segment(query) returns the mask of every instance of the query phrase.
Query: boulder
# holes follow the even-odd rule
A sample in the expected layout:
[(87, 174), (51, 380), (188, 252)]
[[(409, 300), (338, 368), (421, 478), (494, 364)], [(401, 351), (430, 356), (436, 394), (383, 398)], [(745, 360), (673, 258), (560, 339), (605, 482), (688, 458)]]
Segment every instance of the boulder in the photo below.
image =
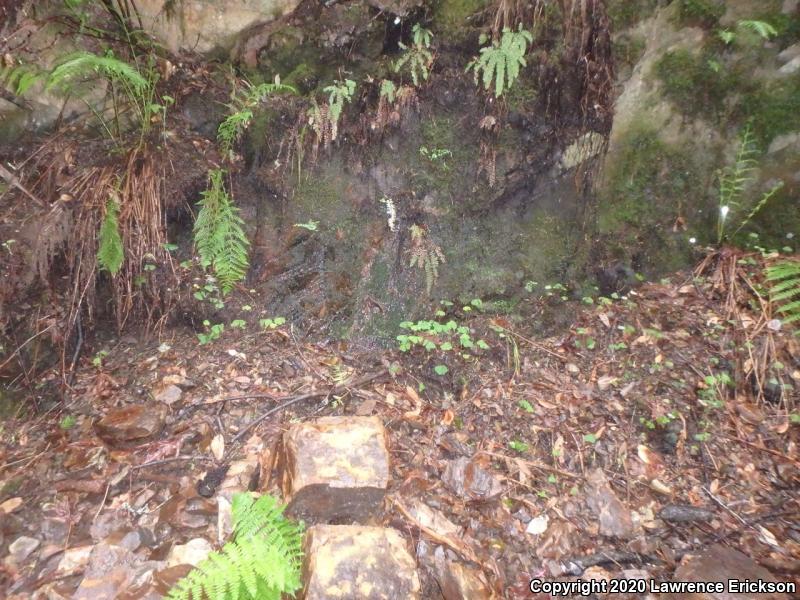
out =
[(292, 425), (284, 435), (280, 461), (283, 493), (288, 505), (286, 514), (312, 522), (324, 522), (335, 520), (361, 521), (377, 513), (381, 506), (388, 485), (389, 473), (389, 458), (384, 427), (376, 417), (324, 417), (311, 422)]
[(183, 50), (204, 53), (217, 49), (229, 49), (235, 44), (238, 34), (255, 25), (270, 22), (292, 12), (299, 5), (299, 0), (195, 0), (188, 2), (175, 2), (171, 0), (138, 0), (136, 6), (144, 29), (173, 52)]
[(356, 598), (364, 600), (385, 600), (416, 599), (420, 597), (420, 582), (415, 562), (408, 550), (402, 537), (396, 530), (388, 528), (356, 526), (318, 525), (308, 529), (305, 539), (304, 588), (301, 598), (308, 600)]

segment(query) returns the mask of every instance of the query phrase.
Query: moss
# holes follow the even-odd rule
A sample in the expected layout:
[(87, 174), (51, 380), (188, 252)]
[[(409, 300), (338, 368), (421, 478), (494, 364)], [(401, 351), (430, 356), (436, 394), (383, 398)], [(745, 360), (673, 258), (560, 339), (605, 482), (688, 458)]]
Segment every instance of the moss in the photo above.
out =
[(610, 0), (607, 4), (607, 11), (614, 31), (620, 31), (630, 27), (652, 14), (657, 5), (657, 0)]
[(445, 42), (458, 43), (464, 40), (469, 34), (469, 30), (472, 25), (469, 18), (483, 9), (489, 4), (488, 0), (440, 0), (434, 10), (432, 27), (435, 33), (439, 35)]
[(736, 71), (727, 72), (719, 63), (718, 59), (712, 54), (706, 51), (696, 54), (685, 48), (667, 52), (654, 64), (654, 73), (662, 84), (665, 97), (672, 101), (683, 114), (694, 116), (716, 117), (722, 112), (726, 96), (730, 90), (735, 89), (738, 83), (738, 76)]
[(631, 68), (639, 61), (644, 54), (646, 49), (646, 41), (642, 35), (624, 34), (615, 38), (612, 47), (615, 64)]
[(679, 24), (685, 26), (697, 26), (711, 29), (718, 23), (720, 18), (724, 15), (726, 10), (725, 3), (719, 0), (677, 0), (677, 19)]
[(691, 155), (688, 150), (669, 147), (660, 139), (657, 131), (641, 127), (632, 131), (622, 143), (620, 153), (614, 157), (607, 170), (607, 178), (602, 195), (603, 199), (598, 215), (598, 228), (601, 233), (611, 233), (627, 225), (634, 226), (666, 224), (679, 214), (679, 204), (686, 198), (697, 197), (704, 188)]
[(524, 114), (533, 112), (538, 96), (538, 90), (535, 83), (531, 78), (523, 77), (516, 81), (514, 85), (505, 93), (505, 99), (510, 110), (519, 112)]
[(755, 140), (762, 150), (766, 149), (774, 138), (785, 133), (800, 130), (800, 78), (793, 77), (783, 80), (774, 81), (768, 84), (754, 84), (750, 90), (742, 96), (738, 107), (739, 120), (743, 122), (748, 121), (752, 124), (752, 128)]

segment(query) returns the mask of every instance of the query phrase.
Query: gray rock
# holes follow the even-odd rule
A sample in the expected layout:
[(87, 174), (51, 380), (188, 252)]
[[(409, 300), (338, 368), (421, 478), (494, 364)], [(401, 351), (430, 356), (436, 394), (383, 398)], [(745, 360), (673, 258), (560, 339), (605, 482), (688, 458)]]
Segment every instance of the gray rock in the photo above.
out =
[(40, 540), (25, 536), (21, 536), (10, 544), (8, 550), (15, 563), (20, 564), (30, 556), (40, 545)]

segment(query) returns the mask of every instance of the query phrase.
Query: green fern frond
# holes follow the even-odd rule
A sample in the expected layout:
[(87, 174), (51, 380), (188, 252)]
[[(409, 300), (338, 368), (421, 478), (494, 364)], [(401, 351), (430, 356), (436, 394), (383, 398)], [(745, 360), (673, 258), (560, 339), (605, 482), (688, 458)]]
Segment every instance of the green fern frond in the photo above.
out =
[(278, 92), (298, 93), (293, 86), (281, 84), (277, 77), (274, 83), (265, 83), (255, 86), (247, 85), (246, 90), (237, 94), (229, 106), (232, 112), (220, 125), (218, 129), (218, 141), (224, 155), (230, 156), (234, 145), (244, 131), (250, 124), (253, 118), (255, 108), (269, 96)]
[(0, 76), (0, 80), (17, 96), (23, 96), (36, 82), (43, 81), (46, 77), (46, 73), (31, 65), (20, 65), (13, 68), (4, 68)]
[(800, 260), (784, 260), (766, 267), (766, 277), (770, 285), (770, 294), (772, 301), (779, 304), (778, 312), (786, 316), (782, 319), (785, 324), (794, 323), (800, 321)]
[(223, 171), (218, 168), (209, 172), (209, 188), (203, 192), (200, 207), (194, 227), (194, 242), (203, 267), (212, 267), (218, 279), (223, 293), (227, 293), (232, 289), (234, 284), (244, 278), (249, 267), (248, 247), (249, 241), (243, 229), (244, 222), (239, 215), (224, 187)]
[(171, 589), (166, 598), (173, 600), (280, 600), (283, 594), (291, 594), (301, 587), (300, 571), (302, 554), (302, 526), (291, 521), (283, 515), (283, 509), (272, 496), (262, 496), (256, 500), (250, 493), (234, 494), (233, 501), (234, 536), (219, 552), (213, 552), (191, 572)]
[(767, 22), (759, 20), (742, 20), (738, 22), (738, 26), (743, 29), (751, 31), (755, 33), (764, 40), (768, 40), (773, 37), (777, 37), (778, 33), (774, 26)]
[(469, 63), (466, 70), (473, 70), (476, 85), (482, 84), (485, 90), (490, 90), (494, 81), (494, 95), (498, 98), (513, 85), (518, 78), (522, 67), (526, 66), (525, 56), (528, 46), (533, 40), (532, 34), (520, 26), (516, 32), (507, 28), (503, 30), (500, 42), (493, 42), (491, 46), (482, 48), (478, 57)]
[(85, 51), (81, 51), (70, 54), (66, 57), (52, 70), (47, 79), (46, 89), (67, 89), (75, 80), (93, 75), (98, 75), (119, 83), (131, 90), (137, 99), (142, 99), (150, 84), (133, 65), (109, 55), (101, 56)]
[(124, 249), (118, 225), (119, 206), (113, 198), (109, 198), (106, 207), (106, 213), (101, 225), (99, 232), (97, 259), (101, 269), (109, 272), (112, 276), (117, 274), (123, 264), (124, 258)]

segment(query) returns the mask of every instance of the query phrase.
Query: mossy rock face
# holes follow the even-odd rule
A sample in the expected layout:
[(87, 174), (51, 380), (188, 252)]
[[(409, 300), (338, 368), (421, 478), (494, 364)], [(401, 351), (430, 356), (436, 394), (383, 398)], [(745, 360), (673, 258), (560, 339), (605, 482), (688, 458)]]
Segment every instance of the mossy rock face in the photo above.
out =
[(714, 27), (725, 13), (726, 9), (724, 0), (675, 0), (678, 8), (676, 17), (679, 24), (683, 26), (697, 26), (706, 28), (710, 28)]
[(659, 2), (656, 0), (608, 0), (607, 5), (607, 11), (612, 24), (613, 31), (617, 32), (635, 25), (640, 21), (652, 15)]
[(489, 4), (488, 0), (441, 0), (434, 7), (432, 29), (443, 43), (461, 44), (470, 36), (470, 30), (477, 25), (472, 18), (478, 13), (486, 8)]

